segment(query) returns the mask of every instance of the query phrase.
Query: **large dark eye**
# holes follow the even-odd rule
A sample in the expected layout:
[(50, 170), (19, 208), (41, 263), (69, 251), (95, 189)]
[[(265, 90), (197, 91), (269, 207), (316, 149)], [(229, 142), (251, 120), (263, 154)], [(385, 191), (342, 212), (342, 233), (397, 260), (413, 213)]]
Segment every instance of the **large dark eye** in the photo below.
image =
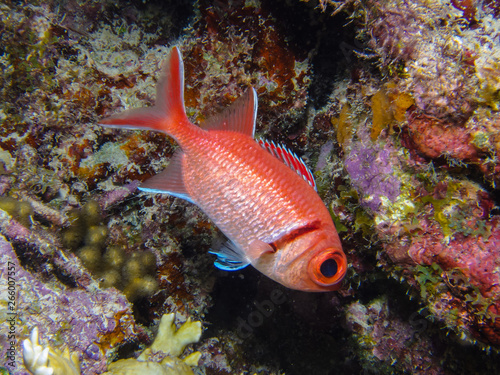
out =
[(330, 258), (328, 259), (327, 259), (322, 263), (320, 267), (320, 271), (324, 277), (328, 278), (332, 277), (336, 274), (338, 270), (338, 266), (336, 261), (334, 259)]
[(345, 275), (347, 268), (347, 260), (342, 250), (335, 248), (327, 248), (315, 254), (310, 260), (308, 266), (308, 272), (312, 281), (321, 286), (330, 288), (328, 290), (334, 290), (334, 286), (338, 284), (340, 288), (340, 282)]

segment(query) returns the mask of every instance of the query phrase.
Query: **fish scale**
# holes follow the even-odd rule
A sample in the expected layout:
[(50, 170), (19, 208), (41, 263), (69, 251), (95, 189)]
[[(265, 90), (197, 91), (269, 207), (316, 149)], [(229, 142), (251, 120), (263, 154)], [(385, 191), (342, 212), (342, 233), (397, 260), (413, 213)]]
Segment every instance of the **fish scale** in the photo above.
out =
[(161, 131), (173, 137), (180, 147), (174, 154), (166, 169), (143, 183), (139, 189), (145, 192), (169, 194), (198, 205), (229, 239), (224, 245), (211, 251), (218, 256), (214, 265), (225, 270), (238, 270), (250, 264), (267, 276), (290, 288), (305, 291), (326, 291), (339, 289), (347, 268), (347, 261), (330, 214), (315, 190), (314, 178), (302, 160), (286, 148), (273, 142), (255, 141), (254, 137), (257, 106), (256, 90), (251, 89), (223, 112), (208, 120), (199, 127), (191, 123), (186, 115), (183, 100), (183, 64), (179, 50), (174, 47), (158, 82), (156, 106), (130, 110), (102, 120), (101, 125), (114, 127)]
[[(305, 198), (300, 194), (306, 184), (291, 169), (284, 177), (281, 163), (260, 147), (255, 147), (253, 139), (239, 139), (239, 144), (247, 143), (252, 152), (250, 156), (247, 148), (245, 163), (232, 156), (241, 154), (240, 150), (229, 149), (234, 145), (234, 134), (227, 137), (222, 134), (218, 137), (219, 146), (195, 151), (196, 157), (191, 157), (191, 149), (185, 149), (186, 168), (184, 170), (184, 177), (190, 196), (226, 235), (242, 247), (249, 245), (257, 237), (266, 242), (273, 242), (284, 233), (318, 219), (314, 205), (304, 204)], [(225, 166), (215, 165), (214, 160), (209, 154), (211, 149), (217, 149), (221, 159), (225, 161)], [(263, 173), (267, 174), (266, 181), (270, 182), (266, 187), (259, 183), (259, 189), (255, 189), (255, 184), (265, 177), (260, 177)], [(228, 223), (224, 219), (236, 205), (239, 209), (232, 213), (232, 220)], [(278, 215), (267, 207), (280, 207), (282, 213)], [(227, 184), (230, 180), (238, 181), (238, 184)], [(261, 165), (265, 163), (268, 169), (264, 171)], [(228, 138), (224, 148), (224, 138)], [(244, 204), (237, 204), (239, 199)], [(240, 138), (247, 138), (244, 134)], [(245, 228), (245, 232), (240, 231)]]

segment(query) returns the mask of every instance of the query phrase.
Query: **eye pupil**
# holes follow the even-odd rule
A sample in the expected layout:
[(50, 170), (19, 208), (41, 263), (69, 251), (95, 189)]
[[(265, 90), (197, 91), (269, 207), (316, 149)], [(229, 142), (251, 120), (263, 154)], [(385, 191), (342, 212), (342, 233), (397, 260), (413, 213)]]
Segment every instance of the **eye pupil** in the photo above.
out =
[(323, 276), (328, 278), (333, 276), (337, 273), (338, 269), (338, 267), (337, 262), (333, 259), (329, 258), (331, 259), (327, 259), (321, 264), (320, 268), (320, 272), (321, 272)]

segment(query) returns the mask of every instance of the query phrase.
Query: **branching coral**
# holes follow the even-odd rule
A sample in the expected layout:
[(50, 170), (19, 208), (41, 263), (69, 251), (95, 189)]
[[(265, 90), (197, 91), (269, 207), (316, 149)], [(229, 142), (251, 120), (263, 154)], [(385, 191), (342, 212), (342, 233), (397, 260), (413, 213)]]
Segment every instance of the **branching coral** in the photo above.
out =
[(80, 365), (77, 353), (70, 353), (67, 347), (62, 354), (56, 350), (49, 347), (44, 348), (39, 344), (38, 337), (38, 329), (35, 327), (32, 332), (29, 339), (24, 340), (23, 345), (23, 358), (25, 367), (34, 375), (80, 375)]
[(183, 352), (186, 346), (199, 340), (202, 332), (201, 326), (201, 322), (193, 322), (190, 318), (177, 330), (174, 323), (175, 314), (166, 314), (161, 318), (157, 336), (151, 347), (143, 352), (139, 358), (143, 360), (153, 353), (158, 352), (162, 352), (169, 355), (178, 356)]
[[(201, 356), (200, 352), (193, 352), (182, 360), (177, 357), (182, 354), (187, 345), (199, 341), (202, 331), (201, 322), (193, 322), (190, 318), (177, 330), (174, 323), (175, 314), (167, 314), (162, 317), (156, 338), (151, 347), (147, 349), (137, 359), (130, 359), (120, 360), (109, 365), (109, 371), (104, 373), (108, 375), (134, 375), (140, 373), (147, 375), (194, 375), (190, 366), (196, 366)], [(23, 356), (25, 366), (32, 375), (80, 375), (80, 362), (76, 353), (70, 354), (66, 347), (63, 353), (49, 347), (42, 347), (38, 340), (38, 330), (35, 326), (29, 338), (23, 341)]]
[(190, 318), (177, 330), (174, 323), (175, 314), (165, 314), (162, 318), (158, 330), (157, 336), (150, 348), (146, 349), (137, 359), (127, 359), (117, 361), (109, 365), (109, 371), (102, 375), (131, 375), (139, 373), (150, 375), (190, 375), (194, 374), (189, 366), (196, 366), (201, 356), (200, 352), (193, 352), (182, 360), (177, 357), (182, 354), (187, 345), (199, 341), (202, 331), (201, 322), (193, 322)]

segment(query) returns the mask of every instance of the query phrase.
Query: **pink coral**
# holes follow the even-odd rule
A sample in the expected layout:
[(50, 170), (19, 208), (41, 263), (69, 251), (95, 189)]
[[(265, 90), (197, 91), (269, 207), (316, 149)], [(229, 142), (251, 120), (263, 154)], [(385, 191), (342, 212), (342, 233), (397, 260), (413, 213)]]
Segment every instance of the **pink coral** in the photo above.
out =
[(465, 127), (452, 123), (448, 123), (429, 116), (421, 115), (414, 113), (408, 118), (408, 129), (409, 137), (415, 148), (423, 155), (430, 158), (437, 158), (445, 155), (466, 162), (478, 160), (477, 149), (471, 144), (471, 136)]
[(400, 264), (409, 261), (408, 256), (415, 264), (428, 266), (434, 264), (439, 265), (444, 272), (442, 275), (451, 291), (452, 300), (446, 303), (447, 307), (443, 307), (443, 312), (448, 314), (450, 309), (457, 308), (464, 314), (470, 315), (464, 322), (471, 320), (471, 327), (463, 327), (478, 339), (484, 340), (495, 346), (500, 345), (500, 298), (500, 219), (496, 218), (486, 221), (485, 225), (489, 230), (489, 235), (481, 236), (466, 236), (460, 233), (455, 234), (449, 243), (445, 243), (442, 229), (439, 225), (428, 218), (421, 218), (419, 223), (422, 233), (418, 236), (414, 236), (410, 242), (406, 244), (400, 242), (391, 244), (386, 246), (387, 253), (395, 262)]

